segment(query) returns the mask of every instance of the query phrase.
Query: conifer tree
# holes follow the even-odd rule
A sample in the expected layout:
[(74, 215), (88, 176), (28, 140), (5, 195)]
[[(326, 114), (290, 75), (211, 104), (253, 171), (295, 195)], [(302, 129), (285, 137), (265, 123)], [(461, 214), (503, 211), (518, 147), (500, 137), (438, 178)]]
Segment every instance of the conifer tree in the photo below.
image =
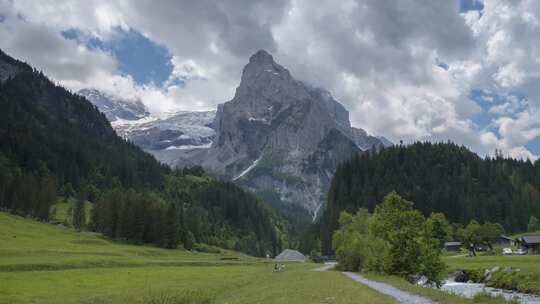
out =
[(75, 229), (79, 231), (81, 231), (84, 226), (86, 221), (86, 217), (85, 202), (83, 198), (79, 196), (76, 201), (73, 210), (72, 223)]

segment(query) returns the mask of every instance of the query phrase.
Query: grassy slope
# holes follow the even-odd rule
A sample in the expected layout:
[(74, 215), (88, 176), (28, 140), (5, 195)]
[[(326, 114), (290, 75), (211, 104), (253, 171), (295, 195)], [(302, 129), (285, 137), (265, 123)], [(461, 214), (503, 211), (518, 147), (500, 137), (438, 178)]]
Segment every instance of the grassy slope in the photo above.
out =
[[(60, 228), (0, 212), (0, 303), (186, 303), (179, 301), (173, 301), (174, 295), (197, 291), (214, 300), (209, 303), (357, 303), (359, 299), (365, 299), (367, 303), (392, 303), (392, 300), (350, 280), (337, 272), (315, 272), (310, 270), (316, 266), (310, 263), (287, 265), (287, 271), (280, 273), (272, 272), (273, 264), (232, 252), (213, 254), (193, 253), (181, 250), (168, 250), (145, 246), (137, 246), (114, 243), (91, 233), (78, 233), (70, 229)], [(220, 258), (237, 256), (239, 261), (224, 261)]]
[[(51, 211), (54, 211), (52, 219), (61, 222), (65, 222), (71, 225), (72, 220), (71, 218), (70, 209), (74, 208), (75, 204), (75, 200), (72, 198), (67, 199), (61, 199), (58, 203), (51, 206)], [(86, 218), (87, 224), (90, 220), (92, 207), (93, 205), (89, 202), (85, 202)]]

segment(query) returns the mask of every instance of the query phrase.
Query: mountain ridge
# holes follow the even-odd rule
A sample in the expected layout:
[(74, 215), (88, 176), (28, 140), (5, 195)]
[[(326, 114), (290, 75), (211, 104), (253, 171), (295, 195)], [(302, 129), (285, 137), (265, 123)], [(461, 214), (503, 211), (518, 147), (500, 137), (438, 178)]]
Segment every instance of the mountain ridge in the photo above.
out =
[[(135, 119), (116, 119), (119, 115), (109, 117), (117, 133), (152, 154), (160, 161), (174, 167), (182, 167), (200, 165), (218, 178), (232, 181), (257, 194), (273, 192), (276, 206), (283, 206), (283, 202), (300, 206), (308, 211), (315, 219), (324, 201), (333, 174), (339, 162), (346, 160), (354, 154), (391, 145), (387, 139), (369, 135), (362, 129), (350, 126), (349, 113), (343, 105), (333, 98), (330, 92), (295, 79), (287, 69), (275, 62), (273, 56), (264, 50), (259, 50), (250, 57), (248, 63), (244, 66), (239, 84), (232, 99), (219, 105), (216, 111), (180, 113), (159, 119), (148, 115)], [(121, 101), (121, 98), (109, 98), (109, 102)], [(108, 108), (123, 108), (121, 103)], [(104, 104), (93, 101), (99, 108)]]
[[(218, 106), (215, 122), (216, 138), (210, 149), (192, 156), (194, 163), (200, 164), (211, 172), (228, 179), (232, 179), (244, 187), (256, 193), (262, 190), (278, 192), (281, 201), (301, 205), (315, 218), (324, 201), (330, 180), (338, 163), (363, 150), (383, 147), (385, 143), (374, 137), (360, 136), (354, 137), (349, 118), (349, 113), (342, 104), (335, 100), (329, 92), (320, 88), (315, 88), (295, 79), (287, 69), (276, 63), (271, 55), (265, 51), (261, 50), (250, 57), (248, 64), (244, 67), (240, 84), (231, 100)], [(370, 143), (369, 148), (357, 144), (360, 137)]]

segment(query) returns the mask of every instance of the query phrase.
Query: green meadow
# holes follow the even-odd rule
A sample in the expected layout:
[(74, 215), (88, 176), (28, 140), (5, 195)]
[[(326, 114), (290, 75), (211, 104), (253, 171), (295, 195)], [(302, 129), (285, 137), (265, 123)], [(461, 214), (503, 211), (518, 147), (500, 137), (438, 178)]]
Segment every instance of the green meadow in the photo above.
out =
[(393, 303), (393, 300), (347, 278), (338, 272), (317, 272), (312, 270), (318, 266), (311, 263), (287, 264), (285, 272), (272, 272), (274, 263), (225, 250), (218, 254), (199, 253), (182, 250), (169, 250), (152, 247), (117, 243), (103, 238), (97, 234), (85, 232), (80, 233), (70, 229), (39, 222), (0, 212), (0, 303), (193, 303), (358, 303), (359, 299), (366, 303)]
[(443, 258), (448, 267), (450, 272), (457, 269), (490, 269), (497, 266), (502, 267), (510, 267), (519, 269), (524, 272), (536, 273), (540, 273), (540, 255), (524, 255), (520, 256), (516, 255), (480, 255), (475, 257), (461, 256), (451, 256)]

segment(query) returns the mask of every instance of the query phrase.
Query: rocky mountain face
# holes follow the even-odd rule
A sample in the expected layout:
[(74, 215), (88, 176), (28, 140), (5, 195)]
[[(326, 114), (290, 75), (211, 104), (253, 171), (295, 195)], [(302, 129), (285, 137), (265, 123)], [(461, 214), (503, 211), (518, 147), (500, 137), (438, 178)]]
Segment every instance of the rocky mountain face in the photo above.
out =
[(223, 178), (232, 180), (246, 188), (267, 198), (271, 197), (282, 202), (300, 205), (315, 218), (323, 203), (331, 180), (338, 163), (360, 151), (383, 146), (384, 142), (375, 137), (369, 136), (361, 129), (351, 128), (348, 111), (325, 90), (312, 87), (293, 78), (288, 70), (276, 63), (271, 55), (264, 51), (259, 51), (251, 57), (244, 69), (240, 84), (233, 99), (219, 106), (214, 123), (216, 134), (215, 140), (208, 150), (188, 151), (178, 156), (175, 165), (199, 164), (211, 172)]
[(151, 152), (166, 154), (168, 150), (177, 150), (203, 148), (209, 148), (215, 135), (212, 125), (215, 115), (215, 111), (197, 112), (176, 112), (160, 117), (152, 116), (140, 100), (126, 100), (113, 95), (104, 93), (95, 89), (82, 89), (76, 93), (85, 97), (103, 112), (111, 123), (118, 135), (131, 141), (146, 151)]
[(318, 215), (337, 165), (355, 153), (390, 145), (389, 140), (368, 135), (363, 129), (351, 127), (348, 111), (326, 91), (295, 80), (287, 69), (276, 63), (271, 55), (264, 51), (259, 51), (250, 58), (249, 62), (244, 68), (240, 84), (232, 100), (219, 105), (217, 111), (199, 112), (178, 112), (163, 118), (157, 118), (149, 115), (146, 109), (91, 90), (80, 93), (85, 96), (106, 114), (118, 134), (130, 140), (155, 156), (159, 160), (172, 166), (187, 166), (200, 165), (212, 174), (226, 180), (231, 180), (276, 205), (291, 204), (304, 208), (314, 219)]

